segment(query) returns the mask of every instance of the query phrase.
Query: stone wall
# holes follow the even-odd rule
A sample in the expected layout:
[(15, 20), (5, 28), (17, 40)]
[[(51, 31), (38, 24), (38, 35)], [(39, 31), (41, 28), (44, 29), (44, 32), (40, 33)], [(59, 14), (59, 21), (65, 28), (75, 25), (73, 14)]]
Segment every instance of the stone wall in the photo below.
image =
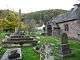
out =
[[(80, 34), (80, 20), (74, 20), (76, 21), (72, 21), (61, 23), (59, 25), (60, 27), (62, 32), (66, 32), (68, 35), (68, 37), (80, 39), (78, 35), (79, 32)], [(65, 30), (64, 24), (68, 24), (69, 29), (70, 30), (66, 31)]]

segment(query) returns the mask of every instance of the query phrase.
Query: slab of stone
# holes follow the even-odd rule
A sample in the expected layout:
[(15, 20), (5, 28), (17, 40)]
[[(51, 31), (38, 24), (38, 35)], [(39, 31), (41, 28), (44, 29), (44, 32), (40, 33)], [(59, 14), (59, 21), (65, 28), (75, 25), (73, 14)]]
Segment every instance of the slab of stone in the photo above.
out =
[(48, 56), (50, 57), (43, 59), (46, 60), (54, 60), (54, 56)]
[(12, 60), (18, 60), (22, 59), (21, 48), (9, 48), (11, 49), (7, 49), (7, 50), (2, 57), (1, 60), (11, 60), (8, 58), (8, 54), (9, 55), (11, 51), (16, 50), (18, 51), (16, 52), (20, 54), (20, 57)]

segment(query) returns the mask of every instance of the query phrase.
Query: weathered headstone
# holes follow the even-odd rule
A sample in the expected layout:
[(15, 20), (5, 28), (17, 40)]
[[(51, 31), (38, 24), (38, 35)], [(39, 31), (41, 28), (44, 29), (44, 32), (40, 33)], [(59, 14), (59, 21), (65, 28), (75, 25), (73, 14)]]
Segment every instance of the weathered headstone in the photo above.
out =
[(13, 52), (12, 50), (8, 56), (9, 59), (15, 59), (20, 57), (20, 54), (16, 51), (18, 50), (13, 50)]
[(43, 47), (40, 48), (40, 60), (54, 60), (54, 57), (52, 53), (53, 53), (52, 48), (53, 47), (49, 44), (45, 44), (41, 46)]
[(27, 37), (24, 33), (24, 31), (20, 31), (20, 30), (17, 32), (12, 34), (7, 38), (5, 38), (7, 39), (3, 41), (4, 47), (6, 46), (7, 47), (14, 47), (13, 45), (14, 43), (17, 48), (17, 46), (20, 47), (16, 44), (20, 44), (18, 45), (23, 46), (23, 44), (28, 44), (33, 45), (33, 46), (37, 44), (37, 42), (38, 42), (36, 37), (28, 36)]
[(11, 49), (7, 49), (7, 50), (2, 57), (1, 60), (18, 60), (22, 59), (21, 48), (9, 48)]
[(68, 37), (66, 33), (62, 33), (61, 38), (61, 39), (60, 52), (61, 56), (63, 57), (67, 56), (71, 54), (71, 50), (68, 43)]

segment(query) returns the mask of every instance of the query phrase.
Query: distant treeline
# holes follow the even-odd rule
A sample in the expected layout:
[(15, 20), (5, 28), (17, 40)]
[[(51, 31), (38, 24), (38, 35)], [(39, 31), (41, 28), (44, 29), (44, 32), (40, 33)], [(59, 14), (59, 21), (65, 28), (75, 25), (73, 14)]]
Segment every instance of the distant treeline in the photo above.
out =
[(52, 9), (50, 10), (44, 10), (35, 12), (24, 14), (23, 17), (27, 19), (33, 19), (37, 21), (42, 20), (44, 22), (48, 21), (52, 19), (53, 16), (54, 18), (59, 15), (67, 12), (66, 10), (58, 9)]

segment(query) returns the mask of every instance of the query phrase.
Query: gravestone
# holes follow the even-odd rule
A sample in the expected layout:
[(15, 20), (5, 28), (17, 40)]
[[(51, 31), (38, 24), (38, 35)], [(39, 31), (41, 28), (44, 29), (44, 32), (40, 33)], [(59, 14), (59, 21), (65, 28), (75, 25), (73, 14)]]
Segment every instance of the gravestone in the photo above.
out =
[(69, 46), (68, 39), (68, 37), (66, 33), (62, 33), (61, 38), (60, 51), (61, 56), (63, 57), (67, 56), (71, 54), (71, 50)]
[(38, 50), (40, 51), (38, 51), (40, 54), (40, 60), (54, 60), (53, 52), (52, 47), (52, 45), (50, 44), (43, 44)]
[(21, 60), (22, 59), (21, 48), (10, 48), (9, 50), (8, 48), (2, 57), (1, 60)]
[[(3, 41), (4, 47), (6, 46), (6, 47), (16, 47), (20, 45), (20, 46), (23, 46), (23, 44), (30, 44), (30, 45), (33, 45), (33, 46), (36, 45), (38, 41), (37, 41), (37, 38), (32, 36), (27, 36), (25, 35), (24, 31), (18, 29), (15, 33), (13, 33), (8, 38), (6, 38), (6, 40)], [(15, 44), (15, 46), (13, 44)], [(19, 45), (18, 44), (19, 44)]]
[(13, 52), (12, 50), (8, 56), (9, 59), (15, 59), (20, 57), (20, 54), (16, 51), (18, 50), (13, 50)]

